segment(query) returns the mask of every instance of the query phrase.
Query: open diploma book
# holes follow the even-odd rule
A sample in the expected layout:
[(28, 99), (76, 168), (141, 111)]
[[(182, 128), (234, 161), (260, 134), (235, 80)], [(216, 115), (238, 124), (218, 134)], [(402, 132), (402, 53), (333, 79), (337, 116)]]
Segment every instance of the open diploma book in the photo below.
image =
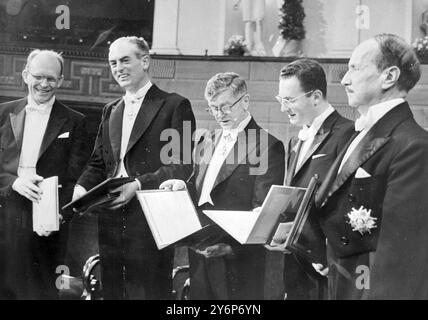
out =
[(52, 176), (54, 177), (47, 178), (40, 182), (38, 186), (42, 189), (43, 195), (42, 193), (41, 200), (37, 203), (33, 202), (32, 212), (33, 226), (33, 231), (43, 230), (44, 231), (59, 231), (59, 212), (58, 189), (58, 176)]
[(264, 244), (270, 241), (274, 229), (278, 224), (280, 214), (284, 212), (297, 212), (306, 190), (305, 188), (291, 187), (286, 186), (272, 185), (267, 195), (259, 212), (249, 211), (207, 210), (203, 210), (204, 214), (237, 240), (240, 244)]
[(149, 226), (158, 248), (162, 249), (202, 229), (198, 215), (187, 189), (178, 191), (158, 190), (147, 190), (137, 191), (137, 196), (140, 203)]

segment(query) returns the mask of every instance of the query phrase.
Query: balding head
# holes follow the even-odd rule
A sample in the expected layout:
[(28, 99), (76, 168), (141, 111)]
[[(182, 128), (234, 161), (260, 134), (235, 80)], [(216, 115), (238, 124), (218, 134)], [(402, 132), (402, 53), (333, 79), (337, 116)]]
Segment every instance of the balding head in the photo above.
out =
[(48, 50), (36, 50), (31, 52), (28, 57), (26, 66), (22, 73), (23, 79), (27, 85), (31, 98), (38, 104), (42, 104), (48, 102), (54, 95), (57, 89), (61, 86), (63, 79), (62, 73), (63, 71), (63, 58), (56, 52)]

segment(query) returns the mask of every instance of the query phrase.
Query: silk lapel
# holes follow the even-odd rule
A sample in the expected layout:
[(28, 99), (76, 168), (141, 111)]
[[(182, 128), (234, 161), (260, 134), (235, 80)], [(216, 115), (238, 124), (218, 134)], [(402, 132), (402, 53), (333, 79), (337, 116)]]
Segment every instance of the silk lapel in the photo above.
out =
[(122, 125), (124, 109), (124, 101), (125, 100), (121, 99), (113, 106), (110, 114), (108, 126), (109, 128), (109, 137), (114, 159), (118, 161), (120, 154), (121, 141), (122, 133)]
[(339, 174), (337, 172), (343, 157), (352, 141), (358, 133), (357, 131), (342, 151), (333, 164), (318, 191), (316, 197), (316, 206), (323, 206), (331, 195), (340, 188), (351, 175), (366, 161), (371, 157), (383, 146), (390, 140), (390, 135), (394, 128), (401, 122), (413, 117), (412, 113), (407, 102), (404, 102), (388, 112), (372, 127), (364, 138), (360, 142), (347, 160)]
[(295, 172), (298, 159), (298, 157), (303, 141), (301, 140), (297, 140), (297, 141), (294, 145), (290, 154), (289, 162), (290, 164), (287, 169), (286, 177), (285, 181), (285, 185), (288, 186), (290, 185)]
[(217, 130), (212, 133), (205, 139), (203, 144), (200, 144), (197, 150), (197, 158), (195, 159), (195, 163), (197, 166), (196, 187), (198, 196), (198, 200), (199, 199), (207, 169), (213, 155), (215, 148), (218, 143), (221, 136), (221, 130)]
[(319, 147), (329, 135), (333, 127), (340, 115), (335, 109), (323, 122), (320, 127), (315, 136), (311, 146), (310, 147), (299, 167), (295, 169), (294, 175), (296, 175), (304, 165), (312, 156), (318, 149)]
[(330, 193), (333, 193), (342, 186), (347, 179), (368, 159), (380, 149), (391, 138), (387, 137), (381, 137), (377, 138), (373, 137), (373, 133), (369, 132), (360, 142), (343, 165), (342, 169), (337, 176), (331, 188)]
[(42, 142), (39, 153), (38, 158), (39, 159), (47, 149), (54, 139), (58, 136), (60, 131), (67, 119), (66, 115), (64, 113), (64, 106), (59, 102), (56, 99), (51, 111), (51, 112), (46, 129)]
[[(252, 142), (248, 139), (253, 136), (248, 134), (248, 129), (262, 130), (254, 127), (253, 118), (244, 130), (239, 133), (235, 144), (227, 156), (221, 167), (214, 184), (212, 190), (218, 185), (229, 177), (236, 169), (241, 163), (245, 163), (247, 156), (251, 154), (255, 150), (257, 143)], [(258, 132), (256, 137), (260, 137), (260, 132)]]
[(21, 150), (22, 146), (23, 137), (25, 121), (25, 107), (27, 103), (27, 99), (21, 99), (23, 100), (19, 101), (15, 108), (14, 112), (9, 114), (10, 118), (10, 122), (12, 131), (15, 138), (15, 141), (17, 145), (19, 150)]
[(296, 167), (296, 169), (294, 173), (294, 177), (309, 159), (311, 158), (314, 153), (319, 147), (323, 141), (327, 138), (330, 132), (330, 131), (323, 132), (325, 131), (321, 129), (320, 129), (315, 136), (313, 141), (308, 151), (304, 157), (302, 162), (301, 162), (300, 166)]
[(164, 101), (161, 97), (156, 97), (155, 91), (159, 89), (153, 85), (149, 90), (146, 95), (135, 120), (134, 126), (133, 126), (130, 137), (127, 147), (126, 153), (130, 150), (141, 137), (147, 129), (161, 108)]

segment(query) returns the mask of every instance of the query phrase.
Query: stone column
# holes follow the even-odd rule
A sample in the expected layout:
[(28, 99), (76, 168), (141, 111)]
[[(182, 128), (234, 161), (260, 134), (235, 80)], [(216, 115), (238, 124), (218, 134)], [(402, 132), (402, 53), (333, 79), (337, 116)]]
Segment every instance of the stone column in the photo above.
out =
[(153, 40), (151, 53), (162, 54), (180, 54), (180, 51), (178, 47), (178, 32), (179, 18), (180, 0), (155, 0), (153, 33)]

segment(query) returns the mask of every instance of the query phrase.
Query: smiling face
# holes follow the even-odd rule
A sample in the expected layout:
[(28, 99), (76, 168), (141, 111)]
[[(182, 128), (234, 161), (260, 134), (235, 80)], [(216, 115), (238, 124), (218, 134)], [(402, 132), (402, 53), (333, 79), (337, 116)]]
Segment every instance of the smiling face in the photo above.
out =
[(33, 58), (27, 68), (22, 72), (23, 80), (27, 85), (29, 92), (29, 94), (37, 104), (42, 104), (48, 102), (54, 95), (57, 88), (59, 88), (62, 83), (61, 68), (60, 62), (55, 57), (48, 53), (40, 53)]
[(348, 70), (342, 79), (341, 83), (345, 88), (348, 98), (348, 104), (352, 107), (356, 107), (364, 110), (380, 101), (382, 94), (382, 72), (379, 71), (375, 63), (375, 59), (379, 51), (379, 46), (374, 39), (370, 39), (360, 44), (353, 52), (348, 64)]
[[(317, 115), (317, 111), (314, 105), (313, 100), (310, 94), (305, 95), (305, 93), (302, 88), (298, 79), (296, 76), (281, 78), (279, 84), (279, 91), (278, 96), (287, 100), (292, 101), (288, 103), (281, 103), (281, 111), (286, 112), (289, 118), (290, 122), (295, 125), (301, 126), (306, 125), (310, 126)], [(299, 97), (296, 99), (294, 98)]]
[(117, 83), (127, 91), (134, 93), (144, 86), (149, 80), (148, 70), (149, 66), (149, 56), (139, 51), (137, 45), (125, 39), (116, 40), (110, 47), (109, 54), (109, 62), (112, 74)]
[[(208, 101), (209, 108), (219, 110), (215, 112), (214, 111), (213, 115), (215, 119), (222, 129), (230, 130), (236, 128), (248, 115), (247, 109), (249, 104), (249, 96), (250, 95), (246, 94), (236, 97), (231, 93), (231, 90), (227, 90), (218, 94)], [(220, 111), (221, 108), (227, 108), (233, 105), (234, 106), (230, 109), (230, 113), (226, 112)]]

